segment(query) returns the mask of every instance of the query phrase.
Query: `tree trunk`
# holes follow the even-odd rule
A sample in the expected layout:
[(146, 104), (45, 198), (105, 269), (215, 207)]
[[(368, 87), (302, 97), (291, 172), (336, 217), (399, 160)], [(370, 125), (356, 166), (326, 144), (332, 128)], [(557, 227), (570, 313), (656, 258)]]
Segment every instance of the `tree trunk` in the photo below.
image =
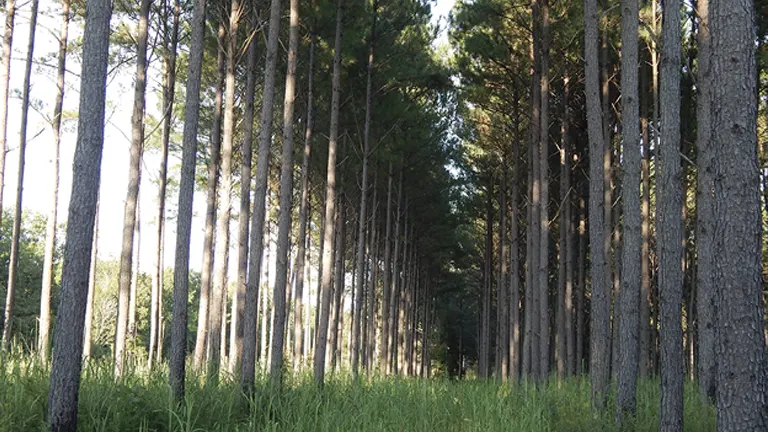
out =
[(509, 305), (507, 279), (507, 265), (509, 261), (505, 244), (507, 240), (506, 227), (506, 217), (507, 207), (506, 200), (507, 188), (506, 184), (507, 178), (507, 151), (504, 147), (502, 159), (502, 169), (499, 194), (499, 235), (498, 239), (499, 251), (499, 264), (498, 269), (499, 275), (497, 281), (498, 298), (497, 303), (497, 335), (496, 362), (497, 366), (496, 375), (498, 380), (502, 382), (506, 382), (509, 375), (509, 346), (507, 342), (509, 339)]
[(174, 270), (170, 365), (169, 370), (169, 379), (173, 398), (177, 403), (183, 401), (185, 392), (184, 384), (187, 347), (188, 319), (187, 313), (189, 277), (189, 255), (196, 161), (198, 124), (200, 105), (200, 92), (205, 24), (205, 0), (195, 0), (193, 17), (190, 26), (191, 37), (188, 66), (182, 152), (181, 175), (179, 186), (179, 198)]
[(640, 377), (647, 377), (649, 373), (649, 359), (651, 335), (650, 322), (651, 285), (650, 276), (650, 153), (651, 147), (648, 121), (647, 92), (647, 81), (646, 74), (642, 73), (640, 77), (641, 85), (641, 91), (640, 95), (641, 107), (642, 155), (641, 167), (642, 171), (641, 237), (642, 241), (641, 250), (641, 287), (639, 317), (640, 323), (639, 356), (639, 368), (638, 372)]
[(150, 342), (148, 356), (148, 366), (151, 370), (154, 355), (158, 352), (157, 347), (162, 344), (160, 325), (161, 310), (160, 305), (163, 292), (163, 259), (165, 244), (165, 215), (167, 184), (167, 170), (170, 135), (173, 124), (173, 107), (175, 99), (176, 71), (176, 54), (178, 43), (179, 21), (181, 10), (179, 0), (173, 0), (173, 13), (170, 41), (165, 27), (164, 45), (168, 47), (168, 52), (164, 60), (164, 66), (165, 70), (163, 88), (163, 100), (162, 104), (164, 116), (163, 120), (161, 160), (158, 190), (158, 198), (155, 266), (152, 284), (150, 315)]
[(603, 113), (600, 104), (598, 62), (598, 38), (597, 7), (596, 0), (585, 0), (585, 79), (590, 161), (589, 204), (590, 231), (591, 299), (590, 372), (592, 401), (595, 408), (601, 409), (605, 408), (609, 381), (610, 343), (610, 298), (606, 281), (606, 263), (604, 199), (604, 163), (605, 139), (602, 127), (602, 119)]
[(560, 188), (561, 214), (559, 226), (559, 246), (558, 289), (556, 319), (557, 326), (556, 341), (557, 365), (558, 380), (562, 380), (570, 374), (569, 368), (572, 361), (572, 346), (569, 347), (571, 298), (570, 280), (566, 279), (569, 263), (567, 258), (570, 252), (569, 246), (570, 224), (570, 153), (569, 144), (568, 92), (569, 76), (564, 75), (563, 102), (564, 109), (561, 125), (560, 170)]
[(73, 183), (68, 215), (68, 222), (62, 274), (62, 286), (57, 313), (53, 345), (53, 354), (46, 420), (52, 432), (68, 432), (77, 430), (77, 405), (82, 362), (84, 327), (91, 256), (100, 177), (100, 167), (104, 138), (106, 87), (111, 10), (111, 2), (107, 0), (92, 0), (86, 3), (86, 13), (82, 59), (83, 65), (81, 76), (78, 136), (73, 165)]
[(209, 302), (211, 294), (213, 266), (214, 262), (213, 257), (215, 245), (214, 232), (215, 228), (220, 160), (221, 140), (221, 125), (225, 71), (225, 65), (224, 42), (225, 30), (223, 21), (219, 24), (217, 36), (217, 44), (219, 48), (217, 52), (217, 86), (215, 96), (212, 128), (211, 133), (211, 146), (209, 155), (206, 192), (207, 192), (202, 264), (197, 328), (194, 355), (194, 366), (199, 372), (202, 368), (203, 361), (207, 356), (206, 351), (209, 327), (209, 315), (210, 309)]
[(399, 242), (401, 219), (401, 209), (403, 190), (403, 168), (401, 165), (398, 183), (398, 190), (397, 194), (398, 198), (395, 214), (394, 239), (394, 245), (392, 259), (392, 269), (389, 308), (389, 326), (387, 330), (389, 342), (389, 367), (386, 374), (396, 374), (397, 338), (397, 323), (398, 317), (397, 313), (399, 298), (399, 274), (398, 263), (400, 242)]
[(579, 224), (578, 233), (579, 239), (578, 248), (578, 268), (576, 300), (576, 373), (580, 375), (586, 372), (585, 367), (585, 357), (584, 352), (585, 344), (584, 340), (586, 328), (585, 321), (586, 269), (587, 242), (586, 223), (586, 212), (584, 198), (580, 196), (579, 201)]
[(249, 262), (244, 314), (242, 367), (240, 384), (243, 389), (249, 392), (253, 390), (255, 380), (256, 324), (263, 249), (264, 225), (266, 210), (266, 198), (270, 159), (270, 145), (272, 137), (273, 113), (277, 59), (278, 40), (280, 27), (280, 0), (271, 0), (267, 47), (264, 71), (264, 84), (262, 98), (262, 108), (260, 122), (259, 145), (257, 156), (257, 166), (255, 178), (254, 204), (251, 216)]
[[(328, 337), (328, 343), (330, 347), (327, 354), (327, 362), (330, 363), (330, 370), (336, 373), (337, 369), (338, 352), (343, 344), (341, 336), (343, 328), (343, 313), (344, 309), (342, 303), (344, 298), (343, 294), (344, 288), (344, 269), (346, 248), (345, 229), (345, 219), (346, 217), (343, 205), (343, 197), (337, 198), (337, 205), (339, 209), (335, 222), (336, 230), (336, 236), (333, 249), (334, 274), (332, 282), (333, 287), (331, 315), (330, 320), (330, 329)], [(344, 182), (339, 181), (340, 184)]]
[(56, 85), (57, 89), (51, 126), (54, 138), (52, 157), (53, 165), (52, 170), (53, 184), (51, 198), (51, 205), (46, 223), (46, 238), (40, 308), (38, 347), (39, 356), (43, 362), (47, 362), (50, 354), (50, 317), (51, 295), (53, 280), (54, 262), (58, 207), (59, 183), (59, 159), (61, 135), (61, 124), (65, 77), (70, 8), (69, 0), (62, 0), (62, 20), (59, 38), (59, 46)]
[(299, 228), (297, 240), (297, 256), (295, 268), (295, 292), (296, 300), (294, 304), (294, 332), (293, 365), (294, 372), (298, 372), (303, 364), (303, 306), (302, 301), (304, 286), (304, 276), (308, 242), (307, 229), (309, 209), (309, 165), (311, 150), (313, 119), (314, 64), (315, 36), (311, 33), (310, 40), (308, 72), (307, 109), (305, 121), (306, 125), (301, 173), (301, 198), (299, 212)]
[(723, 3), (719, 0), (710, 0), (711, 58), (711, 81), (718, 84), (711, 88), (711, 147), (714, 151), (714, 250), (719, 254), (715, 271), (716, 300), (717, 416), (718, 431), (767, 430), (765, 352), (761, 298), (761, 226), (760, 189), (756, 140), (757, 94), (756, 90), (755, 39), (753, 4), (745, 1)]
[(210, 355), (208, 373), (208, 378), (213, 378), (218, 372), (222, 354), (219, 345), (223, 342), (221, 338), (222, 326), (222, 315), (226, 319), (226, 304), (223, 299), (227, 296), (227, 261), (229, 254), (229, 230), (231, 210), (233, 144), (234, 136), (235, 82), (236, 59), (239, 49), (237, 36), (240, 17), (243, 11), (243, 7), (240, 0), (232, 0), (229, 19), (228, 34), (226, 41), (226, 71), (221, 156), (221, 175), (219, 191), (220, 213), (217, 220), (216, 229), (216, 238), (221, 245), (215, 250), (213, 288), (210, 299), (213, 305), (209, 313), (209, 347)]
[(547, 382), (549, 373), (549, 343), (550, 335), (549, 326), (550, 322), (549, 315), (549, 216), (548, 212), (549, 204), (549, 166), (548, 162), (549, 150), (549, 122), (548, 118), (549, 90), (549, 0), (540, 0), (541, 37), (540, 48), (540, 66), (541, 70), (540, 79), (540, 125), (541, 131), (539, 135), (540, 179), (540, 186), (541, 190), (540, 199), (541, 237), (538, 244), (539, 258), (538, 294), (539, 310), (539, 343), (540, 381)]
[(339, 0), (337, 8), (333, 67), (331, 113), (328, 152), (324, 239), (326, 247), (322, 255), (322, 297), (320, 305), (320, 317), (316, 337), (316, 348), (314, 360), (314, 376), (317, 383), (322, 386), (324, 382), (326, 345), (327, 345), (328, 321), (331, 303), (332, 279), (332, 252), (328, 245), (332, 244), (335, 232), (334, 221), (336, 213), (336, 154), (338, 135), (341, 69), (341, 59), (344, 0)]
[(140, 198), (138, 195), (137, 200), (135, 220), (134, 231), (134, 256), (132, 264), (131, 279), (129, 297), (128, 316), (127, 341), (134, 341), (136, 334), (136, 306), (138, 289), (140, 266), (139, 268), (140, 261), (141, 239), (140, 225), (141, 221)]
[(698, 0), (697, 6), (698, 24), (698, 44), (697, 105), (697, 148), (698, 180), (696, 206), (697, 285), (696, 309), (698, 321), (698, 366), (697, 371), (700, 394), (706, 399), (715, 403), (716, 384), (715, 329), (716, 309), (715, 305), (716, 289), (714, 282), (716, 264), (714, 259), (713, 240), (714, 221), (713, 206), (714, 196), (713, 149), (710, 139), (711, 133), (710, 112), (712, 85), (710, 72), (709, 0)]
[(660, 92), (662, 136), (658, 161), (657, 206), (658, 240), (661, 347), (661, 397), (660, 428), (661, 432), (683, 430), (683, 392), (684, 366), (682, 328), (682, 301), (683, 273), (681, 266), (683, 255), (682, 192), (680, 158), (680, 71), (681, 59), (680, 20), (680, 1), (669, 0), (663, 3), (662, 41), (664, 49), (661, 61), (661, 83)]
[[(513, 110), (514, 134), (512, 152), (511, 204), (510, 223), (510, 273), (509, 334), (510, 378), (517, 380), (520, 376), (521, 351), (520, 342), (520, 277), (519, 258), (520, 244), (519, 221), (519, 183), (522, 179), (520, 172), (522, 165), (520, 158), (520, 128), (519, 95), (515, 87)], [(429, 307), (429, 300), (427, 300), (426, 311)]]
[(7, 350), (11, 339), (15, 289), (18, 277), (17, 273), (18, 269), (22, 214), (22, 204), (26, 149), (31, 77), (37, 17), (39, 0), (32, 0), (31, 11), (30, 28), (25, 65), (24, 86), (22, 92), (22, 99), (20, 131), (20, 136), (16, 198), (8, 273), (8, 281), (6, 295), (5, 316), (2, 339), (2, 351)]
[[(245, 297), (247, 281), (248, 249), (250, 213), (251, 174), (254, 112), (254, 104), (256, 81), (256, 71), (258, 59), (258, 44), (255, 37), (248, 42), (247, 55), (246, 81), (243, 120), (243, 140), (241, 146), (242, 159), (240, 181), (240, 208), (238, 218), (238, 232), (237, 285), (233, 300), (231, 321), (230, 342), (229, 373), (234, 375), (241, 366), (243, 339), (243, 325), (245, 306)], [(258, 18), (255, 13), (255, 7), (250, 22), (250, 31), (255, 33), (258, 26)]]
[(639, 9), (638, 0), (622, 0), (622, 49), (621, 53), (622, 129), (623, 162), (622, 185), (623, 229), (620, 304), (618, 310), (620, 339), (619, 344), (618, 377), (618, 385), (616, 411), (616, 422), (620, 424), (625, 421), (625, 415), (634, 416), (636, 409), (636, 395), (639, 339), (639, 324), (638, 313), (641, 288), (641, 220), (640, 181), (641, 161), (638, 79), (638, 45)]
[(141, 161), (144, 142), (144, 124), (146, 81), (146, 75), (148, 63), (147, 56), (147, 46), (148, 24), (151, 0), (141, 0), (139, 14), (139, 24), (136, 38), (137, 46), (137, 59), (134, 94), (133, 109), (131, 120), (131, 142), (128, 173), (128, 182), (124, 213), (124, 217), (118, 288), (118, 310), (114, 357), (114, 374), (119, 377), (124, 374), (126, 343), (129, 311), (130, 293), (136, 214), (140, 184)]
[(389, 351), (388, 347), (389, 325), (389, 304), (391, 300), (391, 244), (392, 214), (392, 193), (393, 171), (392, 162), (389, 162), (388, 173), (386, 215), (384, 246), (384, 264), (382, 283), (381, 319), (379, 373), (386, 376), (388, 365), (388, 359)]
[(0, 221), (2, 220), (3, 194), (5, 174), (6, 156), (8, 149), (7, 139), (8, 111), (9, 87), (12, 51), (12, 45), (16, 4), (16, 0), (5, 0), (5, 21), (2, 46), (2, 58), (0, 68)]
[(275, 329), (272, 340), (273, 347), (270, 373), (273, 386), (279, 385), (282, 378), (283, 351), (286, 316), (286, 290), (288, 270), (288, 255), (290, 244), (290, 239), (292, 216), (293, 182), (293, 136), (294, 110), (297, 52), (298, 48), (299, 0), (290, 0), (290, 18), (288, 56), (286, 70), (283, 123), (283, 142), (281, 164), (280, 187), (280, 201), (277, 252), (277, 267), (274, 291), (275, 311)]

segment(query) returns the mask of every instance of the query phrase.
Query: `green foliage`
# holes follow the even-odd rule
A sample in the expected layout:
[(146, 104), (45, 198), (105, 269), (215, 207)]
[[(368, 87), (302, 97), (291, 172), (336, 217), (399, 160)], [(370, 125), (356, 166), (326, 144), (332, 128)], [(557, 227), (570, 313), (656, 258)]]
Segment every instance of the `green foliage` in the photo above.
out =
[[(32, 349), (36, 342), (43, 269), (45, 240), (46, 220), (45, 216), (24, 211), (22, 218), (18, 272), (18, 277), (15, 294), (14, 315), (12, 326), (12, 338), (26, 350)], [(0, 296), (3, 300), (0, 306), (0, 311), (4, 314), (13, 221), (13, 210), (4, 212), (0, 229)], [(51, 305), (53, 316), (55, 314), (59, 289), (60, 273), (59, 259), (60, 255), (58, 248), (55, 253), (54, 268), (55, 266)], [(4, 325), (0, 321), (0, 329)]]
[[(85, 366), (79, 402), (79, 430), (99, 431), (458, 431), (616, 431), (658, 431), (659, 389), (658, 381), (645, 381), (639, 386), (637, 419), (623, 430), (615, 425), (611, 415), (595, 415), (590, 408), (590, 392), (587, 380), (578, 378), (541, 389), (526, 384), (500, 385), (491, 381), (409, 380), (375, 377), (369, 382), (354, 381), (346, 374), (332, 376), (321, 391), (308, 376), (293, 376), (282, 391), (272, 391), (266, 376), (261, 376), (253, 398), (249, 401), (242, 397), (237, 384), (227, 380), (217, 387), (205, 386), (202, 377), (188, 376), (186, 405), (181, 408), (173, 407), (168, 389), (166, 372), (132, 373), (116, 382), (112, 378), (110, 364), (96, 361)], [(0, 431), (43, 430), (48, 388), (47, 372), (40, 364), (22, 360), (13, 360), (0, 367), (0, 406), (7, 408), (0, 411)], [(712, 406), (702, 404), (694, 385), (686, 386), (685, 431), (715, 431), (715, 412)]]

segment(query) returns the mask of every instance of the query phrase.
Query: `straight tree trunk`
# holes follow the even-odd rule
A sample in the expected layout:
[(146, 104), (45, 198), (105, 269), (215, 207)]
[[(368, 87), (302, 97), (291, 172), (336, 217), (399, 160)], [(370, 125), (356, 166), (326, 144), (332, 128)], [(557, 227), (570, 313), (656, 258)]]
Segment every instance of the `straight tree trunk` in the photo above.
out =
[(610, 366), (610, 297), (608, 292), (607, 281), (604, 208), (604, 165), (605, 139), (602, 127), (603, 112), (600, 105), (598, 61), (598, 29), (596, 0), (585, 0), (584, 8), (585, 24), (585, 81), (590, 163), (589, 184), (590, 252), (591, 280), (590, 373), (592, 400), (593, 406), (600, 411), (606, 406)]
[(225, 71), (225, 55), (224, 51), (225, 37), (225, 28), (222, 20), (219, 25), (217, 36), (218, 47), (217, 60), (217, 85), (214, 104), (213, 121), (211, 133), (211, 145), (208, 166), (206, 191), (207, 189), (206, 207), (201, 274), (201, 282), (198, 315), (198, 321), (194, 354), (194, 366), (199, 372), (202, 368), (204, 358), (206, 358), (210, 307), (209, 302), (211, 294), (213, 266), (214, 262), (213, 257), (215, 245), (214, 241), (220, 160), (221, 148), (221, 125)]
[(258, 18), (254, 12), (251, 17), (249, 29), (252, 35), (248, 43), (247, 52), (246, 87), (245, 86), (243, 121), (243, 139), (241, 147), (242, 159), (240, 181), (240, 208), (238, 218), (238, 232), (237, 287), (234, 295), (231, 319), (229, 373), (234, 375), (241, 367), (243, 340), (243, 325), (245, 306), (245, 298), (247, 279), (249, 227), (250, 215), (251, 172), (252, 162), (253, 128), (255, 111), (254, 106), (256, 79), (256, 71), (258, 59), (258, 44), (255, 36), (258, 25)]
[(262, 95), (262, 108), (260, 121), (259, 144), (255, 180), (254, 203), (251, 218), (249, 262), (244, 314), (242, 367), (240, 384), (244, 391), (250, 392), (254, 389), (255, 374), (258, 298), (262, 261), (266, 207), (267, 184), (270, 160), (270, 145), (272, 137), (273, 111), (277, 62), (277, 53), (280, 24), (280, 16), (281, 4), (280, 0), (271, 0), (267, 47), (264, 71), (264, 85)]
[(328, 152), (324, 239), (327, 248), (323, 251), (321, 264), (322, 272), (322, 297), (320, 305), (320, 317), (316, 337), (316, 348), (314, 360), (314, 377), (316, 382), (320, 387), (324, 384), (325, 368), (325, 358), (327, 341), (329, 312), (331, 304), (332, 278), (332, 251), (327, 246), (332, 244), (335, 232), (334, 223), (336, 212), (336, 157), (338, 134), (341, 75), (341, 59), (344, 0), (338, 0), (333, 63), (331, 113)]
[(393, 242), (392, 269), (389, 308), (389, 326), (387, 330), (389, 342), (389, 350), (388, 369), (387, 374), (396, 374), (396, 369), (397, 365), (395, 360), (397, 355), (397, 340), (396, 336), (398, 315), (397, 314), (397, 308), (399, 300), (399, 274), (398, 263), (400, 242), (399, 241), (401, 221), (401, 213), (403, 181), (403, 168), (401, 165), (398, 183), (398, 199), (395, 214), (395, 221)]
[(716, 303), (716, 349), (717, 369), (716, 402), (718, 432), (767, 430), (766, 400), (765, 344), (763, 333), (763, 313), (761, 299), (761, 230), (760, 185), (756, 139), (757, 107), (754, 12), (752, 3), (744, 1), (734, 3), (711, 0), (709, 13), (711, 36), (711, 81), (719, 84), (712, 86), (710, 120), (714, 167), (714, 250), (719, 254), (715, 269)]
[(92, 340), (93, 318), (93, 312), (95, 296), (96, 280), (96, 274), (98, 258), (98, 241), (99, 203), (98, 197), (96, 207), (94, 223), (94, 230), (91, 255), (90, 260), (88, 286), (87, 301), (85, 315), (84, 332), (83, 353), (82, 357), (83, 361), (87, 361), (91, 356)]
[(549, 90), (549, 0), (540, 0), (541, 33), (540, 62), (541, 73), (540, 78), (540, 125), (541, 131), (539, 135), (540, 179), (541, 196), (540, 200), (541, 236), (539, 243), (539, 274), (538, 278), (539, 288), (538, 298), (539, 306), (539, 343), (540, 381), (547, 382), (549, 374), (549, 349), (550, 335), (549, 326), (550, 322), (549, 313), (549, 216), (548, 212), (549, 204), (549, 166), (548, 162), (549, 150), (549, 122), (548, 118)]
[(586, 372), (584, 351), (585, 345), (584, 339), (586, 330), (585, 321), (585, 307), (586, 283), (586, 259), (587, 251), (586, 212), (584, 199), (582, 196), (579, 200), (579, 223), (578, 234), (579, 238), (578, 249), (578, 268), (576, 300), (576, 373), (580, 375)]
[(378, 188), (377, 175), (375, 172), (372, 186), (373, 190), (371, 223), (369, 229), (371, 232), (369, 243), (369, 250), (372, 250), (372, 258), (370, 262), (371, 274), (368, 287), (367, 310), (366, 353), (366, 372), (369, 376), (373, 368), (374, 357), (376, 341), (376, 323), (379, 322), (376, 315), (377, 307), (377, 297), (379, 274), (379, 231), (377, 223), (378, 207)]
[(35, 37), (39, 0), (32, 0), (31, 9), (30, 28), (25, 66), (24, 85), (22, 92), (22, 100), (20, 130), (20, 137), (16, 199), (8, 273), (8, 281), (6, 294), (5, 317), (2, 339), (2, 350), (6, 351), (11, 340), (15, 288), (18, 281), (18, 269), (21, 228), (23, 187), (25, 166), (30, 90)]
[(140, 197), (137, 197), (137, 201), (134, 230), (134, 256), (132, 264), (131, 280), (129, 296), (128, 316), (127, 341), (134, 341), (136, 334), (136, 307), (138, 291), (139, 275), (140, 270), (141, 242), (141, 237), (140, 226), (141, 222)]
[(493, 240), (493, 178), (490, 173), (486, 190), (485, 245), (483, 260), (483, 284), (481, 288), (480, 305), (478, 353), (478, 378), (486, 380), (489, 376), (490, 321), (492, 273), (493, 269), (492, 262)]
[(683, 255), (682, 191), (680, 157), (680, 77), (681, 55), (680, 18), (680, 1), (670, 0), (663, 3), (662, 42), (664, 49), (661, 61), (661, 82), (660, 93), (662, 136), (658, 161), (657, 206), (658, 239), (661, 346), (661, 397), (660, 428), (662, 432), (683, 430), (683, 391), (684, 369), (682, 326), (682, 307), (683, 273), (681, 266)]
[[(334, 257), (333, 296), (333, 300), (330, 323), (330, 332), (328, 338), (328, 343), (330, 347), (327, 354), (327, 360), (330, 364), (330, 370), (336, 373), (338, 363), (340, 346), (343, 345), (341, 333), (343, 332), (343, 318), (344, 284), (346, 244), (345, 234), (345, 210), (343, 204), (343, 196), (337, 197), (337, 204), (339, 211), (336, 217), (336, 237), (334, 245)], [(344, 182), (339, 181), (340, 184)]]
[[(519, 172), (522, 165), (520, 158), (520, 128), (519, 95), (516, 87), (514, 93), (513, 115), (514, 131), (512, 154), (511, 201), (510, 224), (510, 270), (509, 337), (510, 375), (513, 380), (517, 380), (520, 375), (521, 352), (520, 341), (521, 334), (520, 329), (520, 277), (519, 258), (520, 244), (519, 221), (519, 182), (523, 179)], [(427, 312), (429, 309), (429, 300), (425, 306)], [(426, 316), (424, 322), (428, 322)]]
[(497, 335), (496, 362), (497, 366), (496, 375), (498, 380), (502, 382), (506, 382), (509, 375), (509, 346), (507, 342), (509, 339), (509, 319), (508, 315), (509, 311), (508, 286), (507, 283), (507, 265), (509, 261), (505, 244), (507, 239), (506, 228), (506, 214), (507, 210), (506, 199), (507, 189), (506, 185), (507, 169), (507, 153), (504, 148), (499, 195), (499, 235), (498, 239), (499, 249), (499, 264), (498, 269), (499, 275), (497, 281), (498, 298), (497, 303)]
[(115, 343), (114, 372), (115, 376), (122, 376), (124, 372), (126, 344), (128, 329), (130, 293), (134, 240), (138, 199), (140, 184), (141, 163), (144, 141), (144, 119), (146, 86), (147, 82), (146, 75), (148, 64), (147, 53), (148, 25), (151, 0), (141, 0), (139, 14), (139, 24), (136, 37), (137, 47), (137, 58), (134, 93), (133, 110), (131, 120), (131, 142), (128, 175), (128, 184), (124, 212), (124, 217), (118, 286), (118, 310)]
[(79, 111), (78, 134), (73, 166), (73, 182), (69, 211), (62, 277), (62, 288), (57, 312), (53, 346), (53, 355), (47, 409), (46, 422), (51, 432), (73, 432), (77, 430), (77, 404), (81, 372), (84, 326), (94, 227), (100, 180), (100, 168), (104, 137), (106, 86), (111, 11), (111, 2), (107, 0), (90, 0), (86, 5)]
[(561, 125), (560, 172), (560, 186), (561, 214), (559, 230), (559, 247), (558, 288), (556, 320), (557, 326), (556, 346), (558, 379), (562, 380), (570, 373), (569, 368), (572, 361), (572, 348), (569, 353), (570, 329), (571, 325), (570, 318), (571, 303), (570, 282), (566, 277), (569, 263), (567, 258), (570, 252), (568, 241), (570, 233), (570, 170), (568, 128), (568, 92), (569, 76), (564, 76), (563, 100), (564, 110)]
[(641, 165), (642, 173), (641, 236), (642, 240), (641, 251), (641, 287), (639, 316), (640, 322), (639, 365), (638, 373), (641, 378), (649, 375), (649, 359), (651, 335), (650, 322), (651, 287), (650, 282), (650, 152), (651, 148), (649, 132), (647, 99), (646, 95), (647, 83), (646, 73), (642, 73), (640, 77), (642, 89), (640, 95), (641, 107), (642, 157)]
[(697, 372), (700, 394), (706, 399), (714, 403), (716, 390), (715, 323), (716, 310), (715, 303), (717, 287), (714, 280), (715, 274), (714, 246), (713, 241), (714, 232), (713, 195), (714, 184), (713, 149), (710, 139), (711, 135), (710, 113), (712, 85), (710, 69), (709, 0), (698, 0), (697, 5), (698, 24), (697, 45), (698, 50), (697, 99), (697, 155), (698, 173), (696, 209), (697, 280), (696, 302), (698, 342)]
[(225, 300), (227, 293), (227, 265), (229, 253), (231, 198), (233, 185), (232, 170), (234, 132), (235, 98), (235, 72), (239, 48), (237, 36), (240, 18), (243, 12), (243, 6), (240, 0), (232, 0), (229, 19), (228, 34), (226, 41), (226, 71), (221, 156), (221, 175), (219, 191), (220, 212), (216, 226), (216, 236), (221, 245), (215, 251), (213, 289), (211, 293), (211, 301), (214, 305), (209, 314), (209, 350), (211, 354), (209, 361), (209, 378), (217, 374), (221, 361), (222, 353), (219, 346), (223, 341), (221, 337), (222, 327), (226, 320), (226, 304)]
[(178, 43), (179, 21), (181, 10), (179, 0), (173, 0), (173, 19), (169, 41), (166, 27), (164, 45), (168, 47), (168, 52), (165, 59), (165, 69), (163, 89), (163, 110), (164, 116), (163, 120), (161, 160), (159, 177), (156, 242), (157, 246), (151, 296), (150, 317), (150, 343), (148, 355), (148, 365), (151, 370), (154, 355), (158, 352), (156, 347), (162, 344), (160, 325), (160, 303), (163, 293), (163, 258), (165, 243), (165, 215), (167, 184), (167, 176), (168, 154), (171, 130), (173, 125), (173, 107), (175, 99), (176, 71), (176, 54)]
[(304, 288), (304, 278), (308, 239), (307, 230), (309, 210), (309, 165), (311, 150), (313, 119), (314, 64), (315, 36), (311, 34), (310, 39), (308, 70), (307, 108), (303, 155), (301, 174), (301, 198), (299, 212), (299, 228), (297, 242), (297, 256), (295, 268), (295, 277), (296, 283), (295, 292), (296, 300), (294, 304), (294, 332), (293, 365), (294, 372), (299, 371), (304, 362), (303, 355), (304, 351), (303, 342), (303, 307), (302, 300)]
[(173, 284), (173, 297), (169, 380), (173, 398), (178, 403), (183, 401), (185, 393), (185, 363), (187, 351), (188, 321), (187, 309), (188, 303), (189, 271), (189, 255), (196, 162), (198, 124), (200, 105), (200, 92), (205, 24), (205, 0), (195, 0), (193, 16), (190, 25), (191, 38), (188, 65), (182, 151), (181, 176), (179, 187), (179, 198)]
[[(5, 0), (5, 19), (2, 46), (2, 57), (0, 67), (0, 209), (3, 208), (3, 194), (5, 174), (6, 156), (8, 150), (7, 137), (9, 89), (12, 49), (16, 4), (16, 0)], [(2, 219), (2, 211), (0, 210), (0, 222)]]
[(358, 220), (358, 237), (356, 271), (357, 275), (356, 284), (357, 293), (354, 305), (353, 343), (351, 349), (352, 376), (357, 376), (359, 367), (359, 361), (361, 346), (360, 340), (362, 303), (362, 295), (364, 291), (365, 267), (365, 239), (367, 212), (368, 168), (368, 162), (370, 150), (370, 129), (372, 118), (372, 76), (374, 65), (374, 48), (376, 33), (377, 1), (373, 2), (373, 14), (370, 33), (370, 38), (368, 42), (368, 58), (366, 88), (366, 108), (363, 138), (363, 150), (360, 209), (360, 216)]
[(639, 313), (641, 285), (641, 218), (640, 185), (641, 160), (639, 104), (638, 49), (639, 8), (638, 0), (622, 0), (622, 49), (621, 54), (622, 128), (623, 164), (622, 181), (623, 233), (622, 253), (620, 303), (618, 310), (620, 339), (619, 344), (618, 375), (618, 385), (616, 411), (616, 423), (623, 424), (626, 416), (634, 416), (636, 409), (636, 397), (639, 338)]
[(388, 358), (389, 352), (388, 348), (389, 324), (389, 304), (391, 300), (391, 244), (392, 214), (392, 193), (393, 171), (392, 162), (389, 162), (388, 175), (386, 205), (386, 216), (384, 246), (384, 264), (382, 284), (381, 321), (379, 371), (380, 374), (386, 375), (388, 367)]
[(39, 356), (43, 362), (47, 362), (50, 354), (50, 312), (53, 277), (58, 205), (59, 183), (59, 159), (61, 136), (61, 125), (65, 77), (70, 8), (69, 0), (62, 0), (62, 20), (59, 37), (59, 45), (56, 86), (57, 84), (57, 91), (55, 99), (53, 116), (51, 125), (54, 138), (52, 156), (53, 165), (52, 170), (53, 184), (51, 198), (51, 205), (46, 223), (46, 238), (40, 308), (38, 345)]
[(290, 16), (288, 56), (286, 70), (283, 123), (283, 141), (281, 163), (280, 188), (280, 203), (278, 229), (276, 277), (273, 296), (275, 304), (275, 329), (272, 340), (273, 349), (272, 353), (270, 374), (273, 386), (278, 386), (282, 379), (283, 351), (285, 335), (285, 323), (287, 322), (286, 293), (288, 270), (288, 255), (290, 244), (290, 239), (292, 216), (293, 182), (293, 137), (295, 86), (299, 23), (299, 0), (290, 0)]

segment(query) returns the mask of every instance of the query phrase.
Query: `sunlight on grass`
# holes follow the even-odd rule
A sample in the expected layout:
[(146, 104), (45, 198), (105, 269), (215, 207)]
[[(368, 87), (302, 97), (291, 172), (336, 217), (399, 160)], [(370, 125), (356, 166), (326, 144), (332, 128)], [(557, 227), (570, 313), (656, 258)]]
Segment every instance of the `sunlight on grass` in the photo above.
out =
[[(527, 384), (501, 385), (495, 382), (403, 379), (377, 377), (355, 381), (348, 373), (331, 374), (323, 390), (319, 390), (307, 374), (287, 377), (285, 388), (280, 392), (272, 392), (264, 375), (260, 376), (257, 389), (252, 399), (243, 398), (235, 381), (225, 377), (218, 387), (207, 385), (199, 376), (190, 376), (187, 381), (187, 399), (184, 407), (174, 408), (167, 384), (167, 371), (135, 371), (115, 382), (109, 364), (92, 362), (85, 367), (80, 396), (79, 429), (85, 431), (330, 431), (569, 431), (600, 432), (619, 431), (610, 414), (596, 416), (590, 409), (588, 380), (575, 378), (559, 384), (553, 383), (543, 390)], [(8, 360), (0, 369), (0, 431), (43, 431), (48, 389), (47, 369), (32, 359)], [(635, 423), (622, 430), (658, 431), (658, 380), (641, 382), (638, 391), (638, 413)], [(685, 396), (685, 431), (714, 431), (715, 415), (714, 407), (702, 404), (693, 385), (688, 384)]]

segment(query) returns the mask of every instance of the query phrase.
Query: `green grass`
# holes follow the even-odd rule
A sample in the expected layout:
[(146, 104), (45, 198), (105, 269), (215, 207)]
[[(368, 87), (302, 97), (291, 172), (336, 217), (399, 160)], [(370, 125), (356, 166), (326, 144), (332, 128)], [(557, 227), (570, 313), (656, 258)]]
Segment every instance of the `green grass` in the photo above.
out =
[[(500, 385), (493, 382), (377, 378), (355, 382), (346, 374), (330, 375), (323, 390), (319, 390), (308, 376), (291, 376), (281, 393), (271, 391), (266, 379), (261, 376), (254, 398), (249, 401), (242, 397), (236, 384), (225, 378), (218, 387), (208, 386), (198, 377), (190, 377), (187, 382), (187, 401), (183, 408), (173, 409), (167, 384), (167, 371), (134, 372), (116, 382), (111, 378), (111, 366), (101, 363), (90, 363), (84, 371), (79, 403), (79, 429), (83, 431), (378, 431), (564, 431), (606, 432), (624, 430), (637, 431), (658, 431), (658, 381), (650, 380), (641, 383), (638, 390), (638, 413), (634, 423), (621, 429), (614, 425), (612, 414), (594, 415), (590, 408), (588, 380), (574, 379), (542, 389), (524, 385)], [(33, 360), (10, 360), (0, 367), (0, 431), (40, 431), (45, 429), (44, 418), (47, 401), (47, 369)], [(715, 430), (715, 412), (712, 406), (702, 404), (693, 385), (688, 384), (685, 395), (685, 430), (700, 432)]]

